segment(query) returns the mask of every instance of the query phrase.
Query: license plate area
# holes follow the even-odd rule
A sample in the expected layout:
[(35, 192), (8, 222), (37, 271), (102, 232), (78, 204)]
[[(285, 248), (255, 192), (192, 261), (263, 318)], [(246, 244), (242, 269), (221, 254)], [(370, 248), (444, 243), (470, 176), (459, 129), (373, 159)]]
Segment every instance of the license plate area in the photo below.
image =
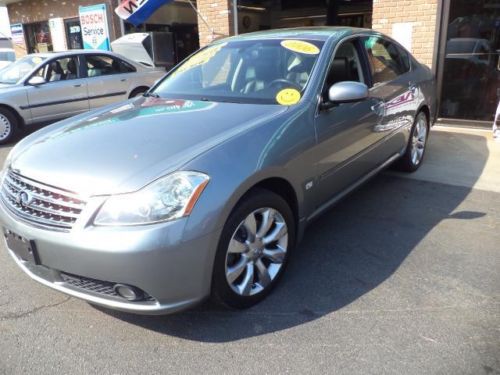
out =
[(4, 236), (6, 240), (7, 246), (11, 251), (15, 253), (18, 257), (25, 261), (39, 265), (40, 263), (38, 255), (34, 241), (31, 241), (9, 230), (4, 230)]

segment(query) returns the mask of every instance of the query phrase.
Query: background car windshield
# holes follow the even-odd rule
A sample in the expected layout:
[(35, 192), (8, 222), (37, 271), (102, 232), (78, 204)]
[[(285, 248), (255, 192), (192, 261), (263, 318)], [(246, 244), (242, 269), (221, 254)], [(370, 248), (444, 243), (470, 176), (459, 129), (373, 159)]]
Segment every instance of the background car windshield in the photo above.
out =
[(319, 41), (293, 40), (276, 40), (257, 40), (237, 41), (217, 44), (204, 49), (188, 59), (159, 84), (154, 93), (162, 97), (217, 101), (223, 101), (244, 103), (281, 104), (294, 104), (298, 102), (309, 80), (314, 65), (319, 55), (323, 42)]
[(0, 83), (7, 84), (14, 84), (16, 83), (27, 74), (30, 72), (38, 65), (46, 59), (45, 57), (35, 56), (27, 56), (13, 63), (0, 71)]

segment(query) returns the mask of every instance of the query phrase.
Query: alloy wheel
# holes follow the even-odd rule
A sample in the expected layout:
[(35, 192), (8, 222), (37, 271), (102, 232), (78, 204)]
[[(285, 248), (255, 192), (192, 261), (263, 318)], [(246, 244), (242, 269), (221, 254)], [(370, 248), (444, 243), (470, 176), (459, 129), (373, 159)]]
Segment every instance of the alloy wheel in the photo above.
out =
[(240, 296), (249, 296), (258, 294), (268, 287), (277, 276), (283, 265), (288, 248), (288, 228), (282, 215), (275, 209), (267, 207), (252, 211), (239, 225), (231, 238), (227, 251), (225, 269), (226, 279), (232, 290)]
[(411, 152), (411, 160), (414, 165), (418, 165), (422, 160), (425, 149), (427, 138), (427, 124), (424, 116), (420, 116), (416, 124), (412, 135)]
[(11, 123), (8, 118), (4, 115), (0, 113), (0, 141), (2, 141), (8, 138), (11, 133), (12, 129), (12, 127)]

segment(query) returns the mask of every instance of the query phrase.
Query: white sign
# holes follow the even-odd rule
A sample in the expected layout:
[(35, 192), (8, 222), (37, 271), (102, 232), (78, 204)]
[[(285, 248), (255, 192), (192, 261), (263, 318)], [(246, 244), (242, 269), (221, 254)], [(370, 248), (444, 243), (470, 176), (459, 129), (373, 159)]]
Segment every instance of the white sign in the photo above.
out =
[(51, 36), (53, 48), (54, 51), (66, 51), (67, 47), (65, 29), (63, 18), (53, 18), (49, 20), (49, 25)]
[(98, 4), (91, 6), (80, 6), (79, 10), (80, 20), (84, 49), (93, 49), (110, 50), (110, 40), (107, 16), (106, 4)]
[(22, 24), (18, 23), (19, 24), (12, 24), (11, 26), (11, 30), (12, 40), (13, 44), (19, 46), (24, 47), (25, 45), (24, 33)]
[(392, 37), (397, 41), (409, 51), (412, 52), (412, 45), (413, 27), (413, 23), (394, 23), (392, 27)]

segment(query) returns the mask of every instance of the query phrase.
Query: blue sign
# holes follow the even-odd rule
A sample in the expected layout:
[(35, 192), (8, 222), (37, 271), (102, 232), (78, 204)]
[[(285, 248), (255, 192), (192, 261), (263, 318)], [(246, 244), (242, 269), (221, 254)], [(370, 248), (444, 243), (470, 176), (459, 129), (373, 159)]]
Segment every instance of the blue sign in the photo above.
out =
[(122, 19), (136, 26), (137, 26), (145, 22), (157, 9), (173, 0), (125, 0), (115, 9), (115, 13)]

